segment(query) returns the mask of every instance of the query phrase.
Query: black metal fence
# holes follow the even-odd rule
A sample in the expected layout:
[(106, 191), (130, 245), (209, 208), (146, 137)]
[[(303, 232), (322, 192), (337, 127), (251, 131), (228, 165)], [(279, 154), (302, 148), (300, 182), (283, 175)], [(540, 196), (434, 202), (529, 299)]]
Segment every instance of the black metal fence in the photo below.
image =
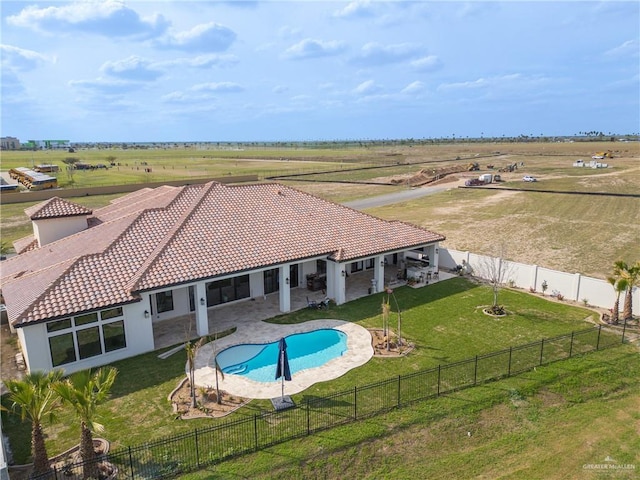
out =
[[(280, 443), (369, 417), (458, 390), (507, 377), (553, 362), (623, 344), (625, 340), (624, 331), (621, 339), (619, 335), (606, 332), (599, 326), (478, 356), (464, 360), (362, 386), (321, 398), (308, 400), (304, 403), (283, 411), (269, 412), (233, 420), (221, 421), (209, 427), (143, 444), (111, 451), (101, 461), (107, 461), (113, 469), (113, 478), (128, 479), (151, 479), (171, 477)], [(63, 472), (53, 471), (54, 478), (65, 479)], [(77, 463), (75, 470), (82, 465)]]

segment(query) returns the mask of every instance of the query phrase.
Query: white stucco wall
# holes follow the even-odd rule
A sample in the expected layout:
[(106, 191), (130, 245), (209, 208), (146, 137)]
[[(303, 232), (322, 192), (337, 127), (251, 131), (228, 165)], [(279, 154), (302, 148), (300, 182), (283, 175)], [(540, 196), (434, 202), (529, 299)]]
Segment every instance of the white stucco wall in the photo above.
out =
[[(148, 302), (143, 301), (123, 306), (125, 335), (127, 346), (124, 348), (57, 367), (63, 370), (66, 375), (77, 371), (109, 364), (116, 361), (154, 350), (154, 344), (152, 318), (145, 318), (144, 311), (147, 307)], [(51, 361), (46, 324), (42, 323), (17, 329), (18, 336), (29, 371), (50, 371), (53, 367)]]
[(87, 229), (87, 220), (86, 216), (76, 216), (70, 217), (36, 220), (32, 222), (34, 235), (38, 241), (40, 246), (48, 244), (70, 235), (74, 234)]
[[(548, 287), (545, 294), (550, 295), (555, 290), (561, 293), (566, 299), (581, 302), (585, 300), (591, 305), (603, 308), (610, 308), (614, 305), (615, 294), (610, 284), (604, 280), (585, 276), (578, 273), (563, 272), (537, 266), (515, 262), (509, 262), (509, 274), (505, 284), (512, 280), (515, 286), (527, 290), (531, 288), (538, 292), (542, 292), (542, 283), (546, 281)], [(439, 257), (439, 268), (451, 269), (461, 264), (463, 259), (474, 268), (474, 274), (481, 275), (483, 269), (478, 267), (486, 257), (468, 252), (459, 251), (450, 249), (440, 248)], [(640, 288), (635, 287), (632, 292), (632, 301), (634, 306), (640, 305)], [(624, 304), (625, 294), (622, 294), (620, 300), (620, 309)]]

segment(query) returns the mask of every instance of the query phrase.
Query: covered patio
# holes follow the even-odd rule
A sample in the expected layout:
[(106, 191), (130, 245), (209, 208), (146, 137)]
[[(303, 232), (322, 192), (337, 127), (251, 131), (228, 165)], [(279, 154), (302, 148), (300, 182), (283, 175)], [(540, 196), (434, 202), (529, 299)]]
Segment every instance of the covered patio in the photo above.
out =
[[(262, 297), (248, 299), (208, 308), (207, 312), (210, 336), (228, 330), (234, 327), (268, 319), (282, 314), (279, 307), (279, 295), (277, 291)], [(156, 350), (183, 343), (187, 340), (197, 338), (197, 333), (194, 313), (160, 321), (154, 323), (154, 342)], [(350, 274), (346, 282), (346, 298), (347, 302), (369, 295), (373, 274), (370, 270)], [(310, 291), (302, 286), (291, 289), (291, 312), (307, 308), (307, 299), (318, 302), (324, 299), (325, 295), (320, 291)], [(431, 278), (428, 283), (424, 282), (413, 284), (414, 288), (428, 288), (428, 285), (454, 277), (451, 273), (439, 271), (438, 278)], [(394, 279), (397, 271), (397, 266), (390, 265), (385, 268), (385, 279)], [(407, 284), (406, 280), (390, 280), (389, 285), (393, 289)]]

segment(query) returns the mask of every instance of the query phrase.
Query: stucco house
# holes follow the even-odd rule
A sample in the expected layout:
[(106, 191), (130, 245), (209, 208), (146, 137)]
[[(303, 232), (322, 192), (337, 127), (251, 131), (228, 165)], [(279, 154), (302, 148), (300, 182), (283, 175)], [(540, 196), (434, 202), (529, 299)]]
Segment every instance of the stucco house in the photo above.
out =
[(31, 371), (61, 368), (67, 373), (104, 364), (154, 350), (154, 328), (187, 313), (194, 316), (198, 336), (209, 335), (208, 312), (231, 302), (241, 302), (270, 295), (277, 296), (280, 312), (290, 312), (292, 290), (314, 288), (313, 282), (321, 280), (327, 295), (338, 304), (344, 303), (347, 282), (357, 273), (369, 273), (373, 292), (383, 290), (385, 266), (402, 264), (405, 254), (427, 258), (436, 266), (441, 235), (407, 223), (383, 220), (276, 183), (225, 185), (213, 182), (206, 184), (142, 189), (112, 201), (108, 206), (93, 211), (57, 196), (24, 211), (33, 223), (33, 235), (14, 243), (19, 254), (1, 263), (1, 286), (11, 328), (16, 331), (27, 368)]

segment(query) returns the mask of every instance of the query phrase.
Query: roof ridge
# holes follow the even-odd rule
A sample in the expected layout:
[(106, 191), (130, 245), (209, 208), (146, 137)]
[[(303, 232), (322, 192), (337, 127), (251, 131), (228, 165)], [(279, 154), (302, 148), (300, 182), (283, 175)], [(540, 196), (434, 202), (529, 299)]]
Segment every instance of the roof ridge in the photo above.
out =
[(184, 226), (188, 219), (192, 217), (197, 209), (202, 203), (214, 186), (221, 185), (217, 182), (209, 182), (203, 185), (184, 186), (180, 194), (173, 200), (176, 201), (185, 194), (187, 188), (199, 187), (200, 191), (195, 200), (191, 203), (191, 207), (186, 209), (177, 219), (173, 226), (164, 238), (149, 255), (145, 261), (140, 266), (137, 271), (124, 286), (130, 291), (134, 291), (145, 274), (158, 260), (161, 254), (173, 240), (182, 227)]

